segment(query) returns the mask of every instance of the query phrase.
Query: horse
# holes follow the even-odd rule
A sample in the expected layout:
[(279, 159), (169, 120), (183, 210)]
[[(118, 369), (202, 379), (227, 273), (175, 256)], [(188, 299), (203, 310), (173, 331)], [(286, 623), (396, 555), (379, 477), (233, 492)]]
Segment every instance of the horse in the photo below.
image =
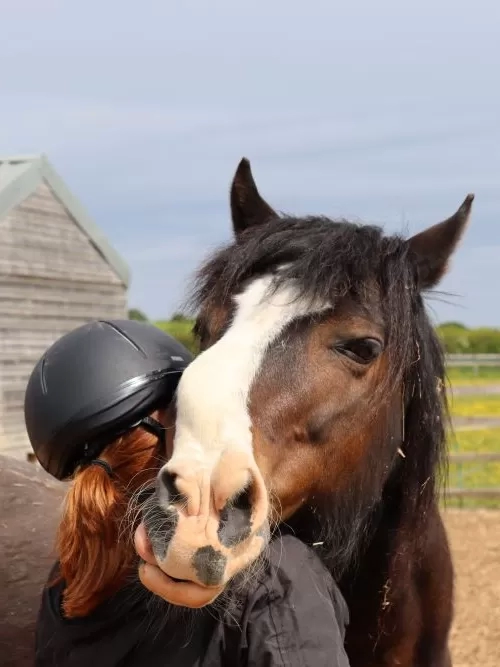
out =
[(264, 554), (271, 532), (285, 527), (317, 550), (342, 589), (351, 613), (345, 647), (353, 667), (451, 667), (448, 637), (453, 615), (453, 565), (438, 502), (446, 466), (446, 423), (448, 418), (444, 353), (426, 310), (424, 298), (440, 282), (468, 224), (474, 195), (470, 194), (452, 216), (411, 237), (385, 234), (381, 227), (318, 216), (300, 217), (277, 212), (260, 196), (248, 159), (241, 159), (229, 190), (234, 240), (212, 253), (195, 274), (188, 304), (196, 314), (194, 330), (201, 352), (185, 371), (177, 390), (175, 435), (172, 456), (157, 475), (156, 493), (146, 500), (144, 519), (135, 537), (153, 553), (157, 565), (143, 564), (138, 572), (143, 584), (175, 604), (202, 607), (223, 599), (224, 592)]
[(30, 667), (34, 664), (35, 628), (42, 590), (46, 582), (49, 571), (55, 559), (54, 538), (61, 513), (62, 502), (68, 485), (57, 481), (33, 463), (1, 455), (0, 461), (0, 647), (1, 663), (3, 667)]

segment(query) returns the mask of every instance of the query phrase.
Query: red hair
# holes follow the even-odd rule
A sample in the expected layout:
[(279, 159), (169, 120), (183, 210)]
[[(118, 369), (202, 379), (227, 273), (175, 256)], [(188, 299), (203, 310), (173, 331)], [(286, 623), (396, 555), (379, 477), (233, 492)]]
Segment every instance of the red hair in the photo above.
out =
[(123, 522), (131, 496), (143, 485), (154, 478), (164, 460), (160, 459), (166, 453), (160, 452), (158, 438), (139, 427), (110, 443), (100, 458), (110, 464), (113, 471), (112, 479), (101, 466), (91, 465), (77, 471), (71, 487), (66, 496), (62, 519), (57, 533), (57, 549), (60, 565), (60, 576), (65, 582), (62, 607), (66, 617), (85, 616), (124, 585), (126, 579), (133, 570), (136, 557), (132, 540), (128, 532), (122, 536)]

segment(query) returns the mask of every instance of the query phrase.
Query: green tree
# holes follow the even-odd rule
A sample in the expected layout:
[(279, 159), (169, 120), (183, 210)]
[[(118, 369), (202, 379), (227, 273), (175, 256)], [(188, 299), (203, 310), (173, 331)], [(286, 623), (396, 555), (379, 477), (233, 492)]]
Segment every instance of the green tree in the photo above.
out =
[(442, 323), (439, 327), (440, 329), (449, 328), (467, 330), (468, 328), (467, 326), (459, 322), (449, 321), (451, 322), (446, 322)]
[(181, 312), (175, 312), (171, 317), (171, 321), (174, 322), (186, 322), (190, 321), (190, 318), (189, 318)]
[(493, 328), (484, 327), (473, 329), (469, 329), (460, 324), (450, 323), (438, 327), (437, 332), (444, 346), (445, 350), (448, 354), (496, 354), (500, 353), (500, 330)]
[(147, 323), (148, 319), (144, 313), (140, 310), (136, 308), (133, 308), (128, 311), (128, 318), (131, 320), (142, 321)]

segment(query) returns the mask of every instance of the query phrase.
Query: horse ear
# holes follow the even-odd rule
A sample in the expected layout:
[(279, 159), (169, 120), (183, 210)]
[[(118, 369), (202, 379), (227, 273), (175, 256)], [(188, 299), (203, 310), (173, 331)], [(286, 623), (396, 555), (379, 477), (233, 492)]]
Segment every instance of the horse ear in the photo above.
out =
[(448, 269), (448, 261), (455, 250), (468, 224), (472, 203), (475, 195), (469, 193), (460, 207), (451, 217), (435, 225), (412, 237), (408, 241), (409, 246), (417, 258), (420, 285), (421, 289), (429, 289), (435, 287), (440, 281)]
[(278, 217), (277, 213), (266, 203), (259, 193), (253, 177), (249, 160), (244, 157), (239, 163), (232, 182), (230, 194), (230, 200), (233, 228), (236, 238), (248, 228), (266, 223), (271, 219)]

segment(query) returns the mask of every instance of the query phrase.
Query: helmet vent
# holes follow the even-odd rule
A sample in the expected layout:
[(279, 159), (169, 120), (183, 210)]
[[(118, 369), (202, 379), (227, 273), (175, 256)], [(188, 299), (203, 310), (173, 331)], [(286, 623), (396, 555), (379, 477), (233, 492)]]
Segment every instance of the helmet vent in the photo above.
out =
[(47, 395), (48, 391), (46, 377), (46, 362), (47, 360), (45, 356), (42, 361), (40, 375), (41, 388), (42, 388), (43, 395)]
[(125, 340), (129, 344), (145, 358), (149, 357), (144, 350), (123, 331), (117, 326), (113, 324), (108, 321), (103, 321), (102, 319), (101, 323), (107, 326), (112, 329)]

